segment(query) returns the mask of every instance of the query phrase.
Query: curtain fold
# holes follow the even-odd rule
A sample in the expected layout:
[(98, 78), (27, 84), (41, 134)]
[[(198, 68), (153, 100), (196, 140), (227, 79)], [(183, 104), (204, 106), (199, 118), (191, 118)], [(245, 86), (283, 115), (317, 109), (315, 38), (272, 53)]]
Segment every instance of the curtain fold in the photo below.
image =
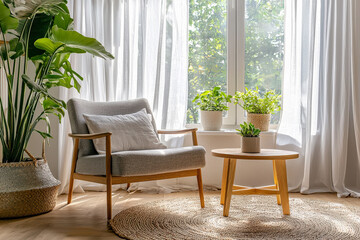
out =
[[(359, 85), (359, 61), (360, 57), (358, 44), (359, 40), (359, 18), (356, 13), (359, 4), (354, 0), (337, 1), (333, 0), (305, 0), (301, 1), (285, 1), (286, 16), (285, 49), (283, 97), (284, 102), (282, 119), (279, 130), (279, 136), (277, 142), (279, 148), (283, 148), (290, 138), (294, 144), (288, 144), (284, 148), (301, 150), (301, 157), (296, 167), (303, 165), (303, 176), (298, 174), (296, 187), (303, 193), (324, 192), (337, 192), (339, 196), (360, 196), (360, 167), (359, 148), (360, 144), (359, 127), (360, 92)], [(295, 166), (289, 166), (289, 170), (295, 172)]]
[[(105, 48), (115, 56), (114, 60), (105, 60), (87, 55), (79, 55), (72, 57), (71, 61), (75, 70), (84, 78), (80, 95), (62, 89), (59, 96), (63, 99), (69, 99), (74, 96), (93, 101), (112, 101), (132, 99), (142, 97), (147, 98), (152, 107), (158, 128), (169, 129), (180, 128), (184, 126), (186, 118), (187, 88), (187, 61), (188, 55), (187, 45), (188, 5), (187, 1), (158, 0), (91, 0), (74, 0), (69, 2), (69, 8), (74, 19), (74, 28), (84, 35), (93, 37), (104, 44)], [(62, 184), (61, 193), (68, 183), (70, 168), (72, 143), (66, 135), (71, 130), (67, 118), (60, 127), (60, 152), (59, 161), (60, 177)]]

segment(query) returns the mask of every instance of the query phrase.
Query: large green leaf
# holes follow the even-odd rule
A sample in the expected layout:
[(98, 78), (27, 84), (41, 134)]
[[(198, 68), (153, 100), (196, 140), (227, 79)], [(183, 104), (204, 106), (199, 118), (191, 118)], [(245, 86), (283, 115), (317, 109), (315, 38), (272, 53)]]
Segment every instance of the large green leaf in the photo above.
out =
[(46, 89), (36, 83), (30, 79), (27, 75), (23, 74), (22, 77), (23, 81), (25, 82), (29, 89), (30, 89), (35, 92), (44, 93), (42, 94), (47, 94), (47, 93)]
[(67, 12), (68, 10), (66, 6), (67, 1), (65, 0), (35, 0), (37, 1), (31, 0), (24, 0), (20, 1), (18, 0), (19, 1), (14, 1), (8, 4), (12, 6), (12, 11), (19, 19), (31, 18), (36, 14), (43, 13), (54, 16), (58, 13), (61, 12)]
[[(52, 100), (62, 107), (62, 108), (66, 108), (66, 103), (62, 100), (58, 99), (47, 92), (47, 89), (40, 85), (30, 79), (27, 75), (23, 74), (22, 77), (23, 81), (24, 81), (28, 88), (35, 92), (41, 93), (44, 96)], [(62, 114), (64, 113), (62, 109), (58, 109), (59, 112), (60, 110)]]
[(73, 19), (71, 18), (69, 13), (59, 12), (55, 17), (54, 21), (54, 25), (59, 26), (57, 27), (61, 28), (65, 30), (71, 30), (72, 26), (71, 25), (73, 21)]
[(48, 38), (42, 38), (40, 39), (39, 39), (34, 43), (35, 47), (39, 49), (44, 50), (49, 53), (52, 54), (60, 47), (65, 44), (59, 42), (55, 42)]
[(5, 33), (10, 29), (16, 29), (18, 25), (18, 19), (15, 18), (11, 16), (10, 10), (6, 7), (2, 1), (0, 1), (0, 27), (2, 32)]
[(66, 44), (67, 48), (69, 52), (73, 52), (81, 50), (102, 58), (109, 58), (113, 59), (114, 57), (108, 52), (105, 49), (96, 39), (92, 38), (86, 37), (75, 31), (71, 31), (62, 29), (56, 26), (53, 26), (52, 31), (53, 37), (55, 41), (60, 42)]
[(42, 131), (36, 130), (34, 131), (38, 132), (44, 139), (49, 138), (53, 138), (50, 134)]

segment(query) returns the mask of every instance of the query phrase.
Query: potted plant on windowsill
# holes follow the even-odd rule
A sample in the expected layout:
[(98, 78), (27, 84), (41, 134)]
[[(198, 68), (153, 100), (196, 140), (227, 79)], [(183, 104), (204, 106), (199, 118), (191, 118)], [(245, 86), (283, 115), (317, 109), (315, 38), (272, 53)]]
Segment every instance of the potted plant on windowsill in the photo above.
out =
[(240, 124), (240, 129), (236, 129), (238, 132), (242, 137), (242, 142), (241, 149), (243, 153), (259, 153), (260, 151), (260, 129), (253, 127), (255, 126), (251, 123), (247, 124), (245, 121), (243, 124)]
[(231, 103), (232, 96), (227, 94), (221, 90), (221, 86), (215, 86), (212, 90), (208, 90), (203, 92), (195, 97), (193, 101), (201, 111), (200, 114), (201, 122), (202, 126), (205, 131), (217, 131), (221, 129), (222, 123), (222, 115), (223, 111), (229, 110), (227, 103)]
[(261, 96), (257, 87), (256, 90), (247, 89), (246, 87), (246, 92), (237, 92), (234, 96), (234, 104), (240, 105), (247, 113), (247, 122), (252, 123), (255, 127), (260, 129), (262, 131), (268, 131), (270, 123), (271, 114), (277, 111), (281, 110), (281, 95), (275, 93), (275, 90), (271, 90), (267, 91)]
[[(7, 86), (6, 96), (0, 96), (0, 140), (2, 148), (2, 159), (0, 163), (0, 218), (19, 217), (39, 214), (50, 211), (55, 207), (58, 186), (60, 182), (53, 177), (46, 162), (43, 143), (43, 151), (42, 158), (36, 158), (26, 150), (31, 136), (35, 132), (39, 133), (44, 139), (51, 138), (49, 115), (54, 114), (60, 122), (65, 113), (66, 105), (64, 101), (56, 98), (48, 91), (54, 87), (76, 88), (79, 92), (81, 78), (71, 67), (69, 58), (72, 53), (89, 53), (104, 58), (113, 58), (98, 41), (92, 38), (88, 38), (72, 30), (72, 21), (65, 0), (0, 0), (0, 42), (4, 43), (0, 47), (0, 69), (6, 73), (6, 79), (1, 79)], [(37, 124), (43, 120), (46, 124), (46, 130), (39, 129)], [(31, 74), (31, 64), (35, 70), (35, 74)], [(29, 158), (24, 156), (25, 151)]]

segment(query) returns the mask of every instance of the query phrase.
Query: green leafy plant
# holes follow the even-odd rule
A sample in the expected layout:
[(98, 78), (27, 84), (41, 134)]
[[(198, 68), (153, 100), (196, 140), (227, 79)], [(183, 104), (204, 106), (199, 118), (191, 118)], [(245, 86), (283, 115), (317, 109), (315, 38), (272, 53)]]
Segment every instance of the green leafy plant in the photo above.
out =
[[(69, 58), (72, 53), (87, 53), (104, 58), (114, 58), (96, 39), (86, 37), (73, 30), (72, 25), (73, 20), (66, 5), (67, 0), (0, 0), (0, 39), (3, 43), (0, 48), (0, 54), (1, 58), (0, 67), (6, 74), (6, 79), (1, 79), (7, 86), (7, 96), (0, 96), (0, 138), (3, 156), (2, 162), (16, 162), (23, 161), (27, 145), (32, 134), (37, 131), (44, 139), (51, 138), (49, 115), (52, 114), (58, 117), (59, 122), (64, 117), (66, 106), (64, 101), (53, 96), (49, 90), (54, 87), (74, 88), (80, 92), (80, 82), (84, 79), (72, 69)], [(41, 131), (37, 128), (39, 121), (45, 121), (47, 129)], [(30, 65), (34, 65), (36, 70), (32, 75)], [(40, 104), (42, 111), (35, 111)]]
[(255, 126), (251, 123), (247, 124), (249, 123), (244, 122), (243, 124), (240, 124), (240, 129), (237, 129), (235, 130), (239, 132), (237, 133), (244, 137), (258, 137), (260, 134), (260, 129), (253, 127)]
[(246, 87), (246, 92), (237, 92), (234, 96), (234, 104), (240, 105), (243, 109), (249, 113), (266, 114), (270, 114), (276, 111), (281, 110), (281, 95), (276, 94), (275, 90), (271, 90), (267, 91), (261, 96), (257, 87), (256, 90), (247, 89)]
[(193, 100), (201, 111), (222, 111), (227, 110), (229, 109), (227, 105), (227, 103), (231, 102), (232, 97), (231, 95), (227, 95), (225, 92), (221, 91), (221, 86), (217, 86), (212, 89), (213, 90), (208, 90), (201, 93), (202, 94), (197, 94), (197, 95)]

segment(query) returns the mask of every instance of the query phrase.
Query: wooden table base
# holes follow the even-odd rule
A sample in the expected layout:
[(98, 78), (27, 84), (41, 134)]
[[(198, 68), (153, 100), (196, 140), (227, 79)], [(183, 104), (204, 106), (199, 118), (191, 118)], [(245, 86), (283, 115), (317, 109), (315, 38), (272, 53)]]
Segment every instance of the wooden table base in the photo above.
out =
[(252, 188), (244, 186), (237, 186), (232, 183), (234, 183), (236, 164), (237, 159), (233, 159), (225, 158), (224, 161), (222, 181), (221, 196), (220, 204), (224, 205), (223, 216), (227, 217), (229, 214), (230, 204), (232, 195), (266, 195), (275, 194), (277, 197), (277, 203), (282, 205), (283, 213), (285, 215), (290, 215), (289, 200), (286, 167), (286, 160), (273, 160), (274, 185)]

